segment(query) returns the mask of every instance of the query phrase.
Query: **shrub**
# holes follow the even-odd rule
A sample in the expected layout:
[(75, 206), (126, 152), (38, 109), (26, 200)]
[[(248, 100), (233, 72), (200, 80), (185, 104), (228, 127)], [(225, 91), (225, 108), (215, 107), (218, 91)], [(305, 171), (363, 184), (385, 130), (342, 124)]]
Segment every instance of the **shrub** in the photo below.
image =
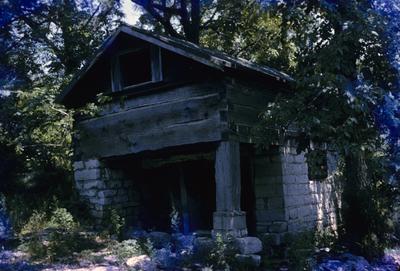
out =
[(70, 213), (64, 208), (56, 208), (52, 213), (52, 215), (49, 222), (49, 226), (56, 228), (58, 228), (68, 230), (72, 230), (77, 227), (77, 226), (71, 213)]
[(46, 259), (52, 261), (60, 260), (65, 257), (71, 256), (74, 252), (78, 252), (85, 249), (94, 247), (97, 245), (94, 240), (92, 240), (79, 232), (79, 224), (75, 222), (73, 217), (65, 208), (55, 208), (49, 215), (43, 211), (34, 211), (32, 215), (29, 219), (26, 225), (24, 225), (21, 231), (21, 238), (22, 242), (20, 249), (25, 251), (34, 259)]
[(120, 215), (116, 209), (112, 208), (108, 208), (105, 215), (102, 223), (105, 234), (111, 236), (116, 236), (120, 240), (122, 239), (123, 231), (123, 230), (125, 226), (125, 219)]
[(217, 234), (215, 239), (215, 243), (214, 247), (211, 251), (206, 263), (207, 265), (211, 265), (212, 269), (219, 270), (228, 270), (230, 269), (230, 265), (233, 261), (233, 255), (230, 255), (229, 238), (228, 236), (228, 240), (224, 240), (223, 236), (221, 234)]
[(46, 213), (35, 210), (31, 216), (28, 221), (22, 228), (20, 233), (23, 235), (30, 234), (34, 234), (46, 228), (48, 223), (48, 218)]
[(128, 240), (126, 240), (115, 244), (112, 249), (114, 254), (116, 255), (119, 262), (121, 263), (125, 263), (127, 259), (131, 258), (132, 257), (141, 255), (145, 254), (138, 240), (132, 239)]

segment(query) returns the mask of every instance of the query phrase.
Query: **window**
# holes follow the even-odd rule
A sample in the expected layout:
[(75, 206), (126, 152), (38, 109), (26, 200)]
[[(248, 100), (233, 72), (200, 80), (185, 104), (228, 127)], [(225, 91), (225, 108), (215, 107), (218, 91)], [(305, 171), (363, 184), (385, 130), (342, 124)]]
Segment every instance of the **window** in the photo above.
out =
[(308, 176), (309, 180), (319, 180), (327, 178), (328, 174), (327, 163), (327, 154), (326, 150), (316, 149), (312, 150), (310, 150), (306, 155), (307, 162), (308, 166)]
[(128, 88), (143, 85), (147, 83), (162, 81), (160, 48), (152, 46), (150, 47), (146, 47), (129, 50), (119, 53), (114, 59), (112, 71), (112, 91), (118, 91)]
[(121, 87), (124, 88), (146, 82), (152, 81), (151, 60), (151, 55), (149, 49), (142, 49), (140, 50), (126, 53), (119, 56), (119, 60), (120, 78)]

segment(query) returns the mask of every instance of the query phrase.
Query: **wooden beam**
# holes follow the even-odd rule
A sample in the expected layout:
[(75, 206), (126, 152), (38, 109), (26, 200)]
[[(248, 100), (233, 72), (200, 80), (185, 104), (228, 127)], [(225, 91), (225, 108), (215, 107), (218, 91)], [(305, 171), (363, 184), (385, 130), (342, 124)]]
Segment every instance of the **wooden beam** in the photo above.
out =
[(142, 161), (142, 167), (148, 169), (160, 167), (165, 165), (174, 164), (191, 161), (204, 160), (212, 160), (216, 157), (214, 157), (214, 153), (208, 152), (210, 153), (204, 153), (185, 155), (178, 155), (172, 156), (168, 158), (156, 159), (146, 159)]
[(241, 176), (240, 167), (240, 146), (238, 142), (230, 141), (224, 141), (219, 144), (216, 152), (215, 167), (216, 189), (216, 207), (217, 211), (240, 211)]

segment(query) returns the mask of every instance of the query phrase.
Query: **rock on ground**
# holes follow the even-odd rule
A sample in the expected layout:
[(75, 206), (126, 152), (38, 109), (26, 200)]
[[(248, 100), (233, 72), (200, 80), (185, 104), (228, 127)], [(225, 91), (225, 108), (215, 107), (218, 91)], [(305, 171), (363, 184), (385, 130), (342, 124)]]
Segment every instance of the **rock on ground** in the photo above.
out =
[(126, 265), (129, 267), (140, 270), (145, 271), (153, 271), (157, 270), (156, 265), (147, 255), (139, 255), (141, 256), (137, 256), (129, 258), (126, 262)]
[(365, 258), (347, 253), (342, 254), (334, 257), (328, 257), (319, 262), (316, 266), (313, 267), (312, 271), (335, 271), (339, 270), (344, 271), (396, 271), (400, 270), (400, 250), (393, 250), (389, 253), (386, 253), (384, 257), (378, 261), (372, 262), (374, 263), (369, 263)]

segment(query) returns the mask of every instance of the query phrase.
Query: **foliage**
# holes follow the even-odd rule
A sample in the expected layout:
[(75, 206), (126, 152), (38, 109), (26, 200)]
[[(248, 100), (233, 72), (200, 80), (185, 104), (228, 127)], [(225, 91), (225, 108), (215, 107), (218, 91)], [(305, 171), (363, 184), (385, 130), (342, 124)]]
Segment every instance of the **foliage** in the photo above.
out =
[(69, 206), (73, 210), (80, 210), (75, 203), (72, 178), (70, 173), (71, 145), (73, 132), (72, 119), (74, 112), (63, 107), (55, 102), (55, 98), (63, 86), (71, 79), (71, 75), (84, 64), (85, 59), (92, 55), (103, 40), (119, 23), (121, 15), (119, 11), (119, 1), (98, 1), (94, 2), (73, 0), (61, 1), (24, 0), (20, 1), (2, 1), (0, 6), (0, 155), (5, 158), (0, 163), (0, 190), (6, 195), (8, 208), (14, 227), (18, 231), (22, 228), (35, 209), (47, 209), (47, 200), (55, 195), (59, 198), (63, 206)]
[(400, 38), (399, 34), (400, 14), (400, 8), (395, 1), (385, 0), (376, 0), (378, 1), (373, 1), (374, 9), (385, 18), (385, 35), (389, 42), (387, 55), (392, 66), (395, 70), (397, 75), (397, 81), (393, 90), (386, 94), (384, 98), (376, 109), (376, 116), (378, 124), (382, 134), (386, 137), (390, 148), (390, 155), (389, 168), (390, 166), (392, 176), (391, 181), (395, 182), (400, 179), (400, 122), (399, 118), (400, 112), (400, 52)]
[(57, 228), (61, 228), (67, 230), (71, 230), (75, 228), (76, 227), (76, 223), (74, 220), (73, 216), (64, 208), (58, 208), (53, 211), (50, 221), (51, 228), (52, 227)]
[(48, 224), (47, 222), (48, 222), (47, 214), (43, 212), (34, 211), (32, 215), (29, 219), (26, 225), (22, 228), (21, 233), (22, 234), (36, 233), (43, 229), (45, 229)]
[(21, 235), (22, 244), (21, 244), (20, 248), (28, 253), (33, 259), (45, 259), (51, 261), (60, 260), (70, 255), (74, 252), (78, 252), (82, 250), (95, 247), (96, 245), (94, 241), (88, 237), (83, 235), (79, 231), (79, 226), (71, 214), (64, 208), (56, 208), (52, 211), (34, 211), (26, 225), (22, 228)]
[(139, 256), (145, 254), (146, 254), (139, 242), (139, 241), (134, 239), (130, 239), (128, 240), (123, 241), (120, 243), (116, 243), (113, 247), (113, 252), (117, 257), (119, 262), (121, 263), (125, 263), (127, 259), (128, 259), (135, 256)]
[(110, 236), (115, 236), (120, 239), (122, 238), (124, 226), (125, 226), (125, 219), (117, 212), (119, 211), (114, 208), (107, 208), (105, 212), (104, 219), (102, 220), (103, 228), (106, 234)]
[(181, 232), (180, 231), (180, 229), (181, 221), (179, 212), (175, 206), (176, 205), (173, 205), (169, 217), (170, 215), (170, 223), (172, 232), (177, 233)]
[(279, 95), (275, 101), (270, 103), (263, 117), (262, 134), (266, 140), (265, 144), (282, 141), (295, 130), (298, 135), (298, 151), (310, 151), (313, 144), (326, 144), (337, 152), (345, 160), (344, 181), (345, 185), (343, 217), (344, 221), (343, 240), (350, 240), (349, 247), (356, 253), (382, 252), (382, 247), (387, 245), (387, 235), (392, 229), (386, 226), (392, 210), (394, 188), (387, 182), (388, 176), (382, 173), (382, 168), (387, 170), (386, 163), (388, 156), (388, 142), (381, 136), (375, 110), (387, 94), (394, 90), (396, 76), (388, 58), (388, 41), (385, 37), (385, 19), (374, 11), (369, 1), (355, 1), (339, 2), (322, 1), (318, 3), (300, 1), (296, 3), (282, 2), (275, 6), (285, 20), (286, 31), (291, 34), (286, 36), (287, 42), (295, 44), (296, 54), (294, 74), (296, 79), (295, 92), (290, 95)]
[(102, 1), (94, 3), (73, 0), (63, 1), (36, 1), (8, 1), (0, 3), (0, 38), (1, 42), (0, 51), (1, 55), (0, 68), (1, 79), (0, 86), (0, 150), (7, 150), (7, 167), (0, 168), (2, 174), (11, 166), (18, 174), (6, 173), (7, 184), (2, 187), (3, 191), (12, 189), (15, 182), (21, 179), (21, 174), (31, 174), (39, 171), (70, 170), (69, 160), (71, 155), (72, 113), (54, 102), (55, 97), (62, 86), (69, 81), (71, 74), (81, 67), (85, 59), (92, 55), (102, 41), (118, 23), (121, 15), (118, 11), (118, 3), (113, 1)]
[(224, 240), (223, 236), (221, 234), (217, 234), (215, 238), (215, 243), (213, 247), (208, 256), (207, 262), (205, 264), (209, 266), (213, 269), (220, 270), (230, 270), (230, 266), (233, 262), (233, 254), (232, 256), (230, 252), (231, 252), (229, 238), (228, 240)]
[(74, 220), (72, 214), (68, 212), (65, 208), (60, 208), (56, 207), (53, 211), (49, 212), (35, 210), (25, 226), (22, 228), (21, 233), (23, 235), (37, 233), (46, 229), (51, 228), (64, 230), (69, 231), (77, 228), (78, 224)]
[[(345, 230), (344, 239), (348, 246), (356, 252), (364, 255), (370, 259), (376, 257), (381, 256), (383, 249), (393, 244), (392, 234), (394, 230), (392, 215), (395, 194), (393, 188), (385, 178), (386, 173), (382, 165), (382, 161), (377, 156), (366, 159), (367, 163), (366, 167), (376, 169), (372, 174), (369, 170), (368, 181), (363, 183), (355, 182), (356, 178), (351, 178), (344, 184), (345, 188), (343, 196), (344, 201), (343, 206), (343, 217)], [(348, 162), (348, 168), (345, 170), (352, 170), (354, 163)]]

